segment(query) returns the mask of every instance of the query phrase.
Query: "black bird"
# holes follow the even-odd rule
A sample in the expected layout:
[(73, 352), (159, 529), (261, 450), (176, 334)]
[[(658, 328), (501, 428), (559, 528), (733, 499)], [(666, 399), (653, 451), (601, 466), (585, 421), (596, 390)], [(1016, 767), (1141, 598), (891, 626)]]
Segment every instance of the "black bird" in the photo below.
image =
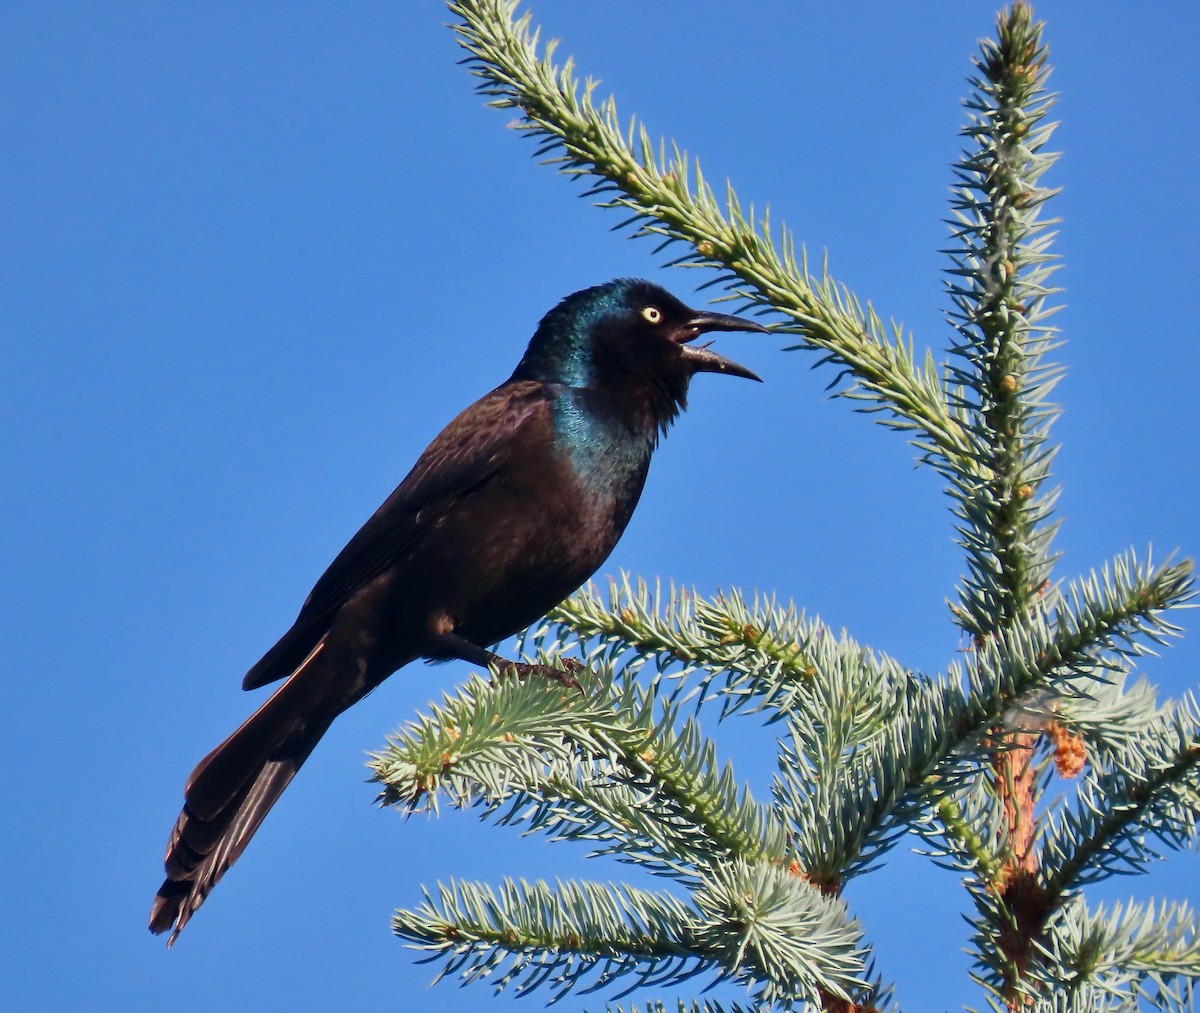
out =
[(437, 661), (455, 658), (525, 674), (532, 671), (574, 682), (558, 670), (503, 661), (486, 648), (534, 622), (589, 578), (613, 550), (639, 499), (655, 444), (685, 404), (690, 380), (699, 371), (759, 379), (754, 373), (705, 347), (687, 344), (708, 331), (766, 331), (758, 324), (732, 316), (690, 309), (662, 288), (646, 281), (622, 279), (574, 293), (545, 315), (511, 378), (456, 417), (431, 443), (408, 475), (344, 548), (314, 586), (293, 625), (244, 677), (244, 690), (287, 679), (235, 732), (200, 762), (186, 782), (184, 806), (171, 834), (165, 857), (166, 878), (151, 909), (149, 928), (157, 934), (172, 929), (169, 946), (248, 842), (333, 720), (401, 667), (418, 658)]

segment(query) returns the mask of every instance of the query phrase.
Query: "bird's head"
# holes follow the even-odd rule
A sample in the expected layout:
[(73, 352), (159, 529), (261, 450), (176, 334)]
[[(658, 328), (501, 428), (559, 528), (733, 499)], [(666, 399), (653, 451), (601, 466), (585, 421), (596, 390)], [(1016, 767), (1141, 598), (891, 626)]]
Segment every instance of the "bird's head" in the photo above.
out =
[(767, 331), (762, 325), (734, 316), (692, 309), (658, 285), (643, 280), (619, 279), (569, 295), (543, 318), (513, 378), (529, 379), (581, 388), (658, 392), (670, 402), (670, 415), (684, 404), (689, 382), (697, 372), (712, 372), (760, 380), (752, 371), (714, 352), (708, 345), (691, 345), (700, 335), (714, 331)]

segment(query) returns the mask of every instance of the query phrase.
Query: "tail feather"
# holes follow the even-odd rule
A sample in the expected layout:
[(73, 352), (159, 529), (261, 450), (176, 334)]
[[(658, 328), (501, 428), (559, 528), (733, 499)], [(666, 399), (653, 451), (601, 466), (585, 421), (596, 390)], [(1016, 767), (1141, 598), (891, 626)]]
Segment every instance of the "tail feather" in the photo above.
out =
[(148, 927), (157, 934), (171, 930), (170, 946), (223, 875), (240, 856), (257, 829), (337, 715), (363, 697), (386, 676), (416, 655), (400, 657), (394, 647), (375, 671), (369, 665), (377, 649), (383, 609), (390, 603), (391, 573), (383, 573), (358, 589), (339, 608), (315, 643), (312, 622), (305, 626), (303, 638), (291, 631), (281, 642), (292, 646), (267, 653), (272, 680), (282, 673), (274, 666), (284, 658), (297, 663), (287, 680), (231, 735), (199, 763), (186, 782), (184, 807), (171, 833), (164, 861), (166, 876), (152, 907)]
[(226, 871), (235, 863), (256, 831), (342, 707), (316, 706), (307, 688), (295, 678), (282, 686), (235, 732), (200, 762), (186, 783), (184, 807), (171, 832), (164, 860), (166, 876), (152, 907), (148, 926), (155, 934), (172, 930), (169, 947)]
[(308, 684), (316, 681), (310, 671), (306, 680), (299, 670), (290, 680), (280, 687), (234, 732), (200, 761), (189, 776), (184, 789), (188, 810), (202, 821), (211, 822), (227, 811), (231, 802), (242, 796), (270, 758), (288, 749), (288, 740), (305, 737), (314, 712), (319, 710), (319, 694), (315, 699)]
[(161, 933), (173, 928), (168, 942), (170, 946), (225, 872), (236, 862), (270, 810), (286, 788), (320, 736), (316, 735), (299, 753), (265, 763), (247, 789), (211, 820), (203, 820), (192, 814), (186, 805), (172, 833), (165, 860), (167, 877), (158, 892), (151, 912), (149, 926), (152, 932)]

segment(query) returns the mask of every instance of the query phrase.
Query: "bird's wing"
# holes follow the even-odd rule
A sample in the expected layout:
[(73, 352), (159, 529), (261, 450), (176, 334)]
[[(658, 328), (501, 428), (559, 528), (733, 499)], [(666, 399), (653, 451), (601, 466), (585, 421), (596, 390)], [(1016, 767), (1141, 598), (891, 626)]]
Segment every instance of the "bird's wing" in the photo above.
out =
[(293, 626), (244, 677), (243, 689), (253, 689), (291, 674), (319, 643), (336, 611), (359, 589), (393, 565), (449, 507), (489, 483), (503, 470), (515, 445), (522, 442), (514, 437), (536, 416), (548, 411), (553, 389), (539, 383), (524, 381), (501, 386), (461, 413), (432, 442), (402, 482), (340, 552), (314, 586)]

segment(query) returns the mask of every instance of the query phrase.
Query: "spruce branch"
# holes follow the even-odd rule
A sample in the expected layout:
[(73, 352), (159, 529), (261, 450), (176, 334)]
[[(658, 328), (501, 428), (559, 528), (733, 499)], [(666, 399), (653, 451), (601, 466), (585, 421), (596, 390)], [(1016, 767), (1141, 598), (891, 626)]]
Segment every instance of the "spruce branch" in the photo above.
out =
[[(942, 805), (974, 766), (961, 767), (963, 755), (978, 757), (986, 731), (1029, 694), (1052, 686), (1056, 693), (1087, 697), (1094, 684), (1102, 685), (1123, 657), (1134, 658), (1178, 632), (1165, 613), (1191, 599), (1190, 564), (1169, 564), (1156, 568), (1129, 555), (1065, 589), (1059, 614), (1050, 618), (1044, 609), (990, 641), (970, 657), (964, 678), (956, 671), (935, 680), (889, 679), (888, 705), (861, 734), (838, 736), (837, 721), (863, 679), (859, 670), (831, 697), (817, 691), (829, 685), (837, 666), (821, 666), (809, 680), (809, 694), (793, 698), (793, 714), (775, 786), (776, 809), (789, 824), (800, 864), (815, 881), (834, 886), (865, 869), (915, 821), (922, 827), (927, 805)], [(695, 660), (699, 649), (712, 650), (711, 634), (693, 625), (700, 598), (683, 605), (651, 605), (644, 590), (615, 589), (608, 609), (590, 592), (564, 606), (570, 629), (607, 638), (622, 652), (627, 646), (669, 645), (669, 658)], [(979, 806), (969, 819), (981, 834), (992, 824)]]
[(511, 985), (520, 993), (546, 982), (558, 999), (588, 975), (595, 979), (586, 991), (602, 987), (618, 974), (639, 972), (639, 983), (681, 981), (718, 965), (714, 956), (696, 956), (695, 915), (683, 902), (667, 894), (646, 892), (629, 886), (558, 881), (554, 886), (506, 879), (497, 890), (487, 885), (456, 881), (438, 885), (436, 897), (426, 890), (420, 907), (396, 912), (393, 922), (394, 933), (443, 963), (436, 980), (458, 974), (464, 983), (491, 977), (497, 992)]
[(498, 889), (463, 881), (443, 884), (416, 909), (397, 911), (393, 924), (395, 933), (443, 964), (438, 978), (457, 973), (465, 982), (491, 977), (497, 991), (512, 985), (519, 993), (546, 984), (558, 998), (591, 977), (587, 991), (609, 986), (617, 977), (634, 975), (637, 986), (677, 984), (703, 972), (748, 983), (768, 1002), (820, 1001), (822, 994), (848, 998), (869, 986), (861, 976), (860, 931), (839, 901), (778, 870), (736, 862), (714, 867), (693, 894), (690, 906), (668, 894), (647, 892), (630, 886), (558, 881), (554, 886), (506, 879)]
[[(1044, 488), (1056, 449), (1046, 442), (1057, 409), (1046, 400), (1062, 371), (1042, 361), (1056, 334), (1046, 323), (1054, 258), (1049, 251), (1052, 221), (1038, 220), (1044, 203), (1054, 194), (1039, 182), (1056, 157), (1043, 151), (1055, 126), (1044, 121), (1053, 99), (1044, 88), (1049, 72), (1041, 28), (1027, 5), (1018, 3), (998, 16), (996, 39), (982, 42), (964, 134), (972, 144), (955, 167), (957, 183), (952, 204), (955, 247), (950, 250), (951, 320), (958, 333), (949, 372), (953, 399), (982, 467), (952, 477), (959, 536), (967, 556), (967, 576), (953, 614), (977, 647), (1021, 621), (1050, 589), (1051, 543), (1057, 525), (1050, 520), (1056, 492)], [(1026, 930), (1041, 917), (1041, 899), (1029, 881), (1036, 873), (1037, 856), (1033, 846), (1038, 733), (997, 724), (991, 743), (995, 809), (1004, 816), (1000, 838), (1007, 856), (997, 878), (1001, 901), (982, 905), (983, 913), (993, 915), (1008, 1005), (1017, 1006), (1027, 959)]]
[(762, 984), (759, 994), (763, 1000), (788, 1006), (797, 1001), (821, 1004), (830, 996), (846, 1001), (871, 989), (871, 984), (863, 974), (864, 953), (859, 925), (850, 918), (843, 900), (823, 893), (789, 871), (765, 865), (738, 861), (715, 867), (695, 895), (695, 903), (705, 919), (699, 937), (714, 952), (720, 954), (727, 966), (750, 968)]
[(1055, 192), (1040, 185), (1040, 178), (1058, 157), (1043, 150), (1055, 126), (1043, 122), (1054, 99), (1044, 90), (1049, 71), (1040, 25), (1026, 5), (1018, 4), (997, 19), (997, 41), (985, 40), (977, 60), (966, 136), (973, 144), (955, 167), (954, 215), (949, 290), (954, 309), (949, 316), (958, 333), (949, 373), (978, 466), (956, 476), (952, 486), (970, 573), (956, 613), (965, 630), (980, 640), (1030, 609), (1048, 577), (1052, 560), (1048, 550), (1055, 526), (1047, 523), (1056, 493), (1043, 491), (1055, 450), (1045, 442), (1058, 409), (1045, 400), (1062, 371), (1042, 358), (1053, 346), (1056, 330), (1045, 325), (1048, 297), (1057, 291), (1046, 284), (1056, 261), (1049, 249), (1053, 220), (1040, 220), (1040, 212)]
[(1158, 855), (1150, 842), (1155, 839), (1172, 848), (1186, 847), (1198, 834), (1200, 819), (1200, 705), (1190, 693), (1164, 712), (1143, 734), (1126, 742), (1104, 770), (1090, 772), (1080, 787), (1074, 809), (1065, 809), (1047, 826), (1043, 839), (1043, 877), (1045, 894), (1052, 901), (1082, 885), (1115, 873), (1137, 871)]
[(782, 864), (787, 862), (783, 827), (739, 785), (730, 765), (721, 766), (695, 720), (679, 721), (676, 707), (630, 677), (616, 678), (606, 665), (578, 673), (584, 692), (567, 691), (544, 680), (487, 682), (476, 678), (391, 737), (384, 751), (372, 757), (374, 779), (384, 784), (381, 801), (411, 812), (422, 803), (436, 807), (439, 793), (459, 808), (478, 804), (504, 824), (520, 823), (558, 839), (583, 841), (602, 854), (614, 854), (663, 874), (695, 877), (702, 866), (733, 857)]
[(462, 20), (455, 28), (482, 93), (498, 108), (519, 108), (523, 118), (518, 127), (542, 143), (537, 152), (570, 176), (592, 176), (596, 184), (584, 195), (607, 195), (599, 205), (630, 213), (620, 225), (636, 225), (633, 235), (660, 239), (659, 250), (678, 242), (690, 250), (669, 263), (675, 266), (715, 268), (721, 274), (709, 284), (721, 284), (747, 307), (784, 315), (790, 322), (780, 329), (797, 334), (803, 348), (815, 350), (853, 382), (845, 394), (870, 401), (873, 410), (886, 409), (890, 426), (911, 432), (928, 461), (970, 471), (974, 449), (943, 395), (942, 380), (929, 354), (921, 364), (899, 326), (886, 327), (874, 310), (829, 276), (826, 266), (815, 276), (787, 227), (778, 227), (778, 245), (768, 213), (757, 219), (752, 206), (745, 211), (731, 185), (726, 187), (724, 209), (695, 161), (673, 144), (669, 157), (664, 144), (655, 146), (645, 128), (634, 120), (622, 128), (612, 97), (597, 105), (592, 98), (598, 82), (588, 77), (580, 90), (570, 58), (560, 66), (552, 62), (556, 43), (548, 43), (539, 58), (539, 36), (528, 12), (513, 21), (517, 4), (508, 0), (451, 0), (448, 9)]
[(410, 812), (426, 805), (436, 811), (442, 795), (459, 808), (479, 801), (493, 807), (517, 792), (574, 763), (580, 752), (598, 756), (611, 749), (612, 709), (605, 688), (586, 673), (580, 673), (585, 691), (581, 693), (544, 679), (471, 679), (437, 705), (389, 737), (384, 750), (371, 756), (373, 779), (383, 785), (378, 801)]
[[(746, 1007), (737, 1003), (725, 1004), (710, 1000), (686, 1003), (680, 999), (674, 1007), (674, 1013), (756, 1013), (750, 1007)], [(606, 1007), (606, 1013), (669, 1013), (667, 1005), (661, 1002), (655, 1002), (644, 1007), (633, 1005), (626, 1009), (619, 1005)]]
[(969, 656), (966, 672), (968, 693), (961, 711), (955, 704), (960, 690), (953, 683), (943, 684), (942, 698), (949, 713), (958, 713), (956, 746), (985, 731), (987, 726), (1001, 717), (1004, 710), (1046, 685), (1061, 695), (1088, 697), (1096, 684), (1105, 685), (1112, 671), (1121, 671), (1126, 660), (1154, 652), (1150, 645), (1163, 645), (1182, 631), (1169, 617), (1171, 611), (1186, 606), (1194, 596), (1191, 562), (1167, 563), (1155, 567), (1149, 554), (1143, 563), (1131, 552), (1119, 557), (1084, 578), (1070, 582), (1063, 595), (1063, 605), (1052, 618), (1042, 609), (1009, 627)]
[[(1059, 992), (1041, 996), (1020, 995), (1022, 1013), (1135, 1013), (1142, 1008), (1131, 1004), (1128, 996), (1115, 997), (1090, 988), (1081, 988), (1070, 993)], [(987, 995), (988, 1009), (998, 1013), (1012, 1013), (1013, 1007), (1011, 1003), (993, 991)], [(1151, 1008), (1186, 1013), (1192, 1013), (1192, 1006), (1179, 1007), (1168, 1002)]]
[(1145, 734), (1160, 712), (1155, 689), (1143, 676), (1131, 681), (1131, 666), (1114, 657), (1104, 682), (1092, 681), (1085, 692), (1062, 696), (1051, 693), (1034, 694), (1021, 701), (1019, 722), (1023, 726), (1040, 727), (1058, 742), (1065, 736), (1078, 740), (1084, 757), (1094, 767), (1104, 767), (1114, 760), (1118, 751), (1134, 738)]
[(1001, 845), (1003, 837), (992, 798), (981, 778), (968, 779), (959, 791), (947, 791), (938, 797), (935, 810), (936, 818), (920, 828), (925, 839), (936, 846), (924, 852), (940, 864), (966, 874), (965, 884), (971, 892), (986, 888), (1000, 878), (1003, 871), (1004, 857)]
[(1033, 969), (1034, 982), (1043, 989), (1129, 1001), (1142, 999), (1167, 1009), (1191, 1010), (1192, 985), (1200, 979), (1200, 920), (1188, 904), (1171, 902), (1115, 904), (1110, 910), (1101, 905), (1091, 911), (1079, 900), (1063, 907), (1050, 922), (1038, 945), (1039, 957)]
[[(979, 687), (973, 695), (980, 702), (1002, 686), (1001, 698), (1015, 703), (1032, 691), (1084, 698), (1113, 671), (1123, 674), (1126, 663), (1180, 632), (1167, 616), (1171, 610), (1187, 605), (1193, 595), (1190, 564), (1168, 564), (1154, 570), (1129, 555), (1085, 579), (1068, 586), (1050, 639), (1041, 634), (1051, 626), (1043, 622), (1024, 632), (1012, 626), (978, 652), (971, 681)], [(1049, 862), (1050, 847), (1033, 848), (1033, 814), (1022, 812), (1025, 833), (1015, 844), (1012, 808), (1003, 808), (1008, 827), (1003, 839), (1009, 854), (999, 876), (984, 893), (972, 891), (981, 915), (976, 924), (977, 958), (1012, 1009), (1024, 1003), (1035, 941), (1062, 898), (1063, 887), (1050, 881), (1041, 866)], [(1014, 733), (1014, 751), (1032, 751), (1031, 734), (1019, 727)], [(1020, 711), (1007, 714), (1003, 723), (995, 713), (984, 720), (987, 725), (1009, 724)], [(1045, 680), (1026, 680), (1024, 674), (1044, 667)], [(1011, 787), (999, 786), (996, 793), (1002, 798), (1011, 797)]]
[(676, 699), (696, 698), (697, 706), (716, 695), (722, 699), (722, 718), (737, 712), (766, 710), (773, 721), (802, 711), (821, 721), (821, 716), (851, 707), (857, 723), (869, 729), (882, 721), (898, 688), (915, 676), (886, 655), (860, 645), (843, 632), (839, 638), (818, 619), (807, 619), (793, 604), (781, 605), (773, 598), (756, 596), (749, 604), (739, 591), (721, 592), (710, 598), (671, 586), (667, 592), (622, 574), (620, 581), (610, 581), (607, 601), (592, 587), (583, 588), (550, 612), (545, 623), (528, 631), (521, 647), (555, 655), (575, 650), (590, 658), (602, 657), (626, 672), (651, 662), (657, 671), (677, 681)]
[(815, 811), (801, 789), (784, 792), (799, 820), (792, 830), (801, 840), (824, 822), (831, 836), (820, 839), (822, 876), (835, 879), (864, 869), (866, 859), (893, 842), (903, 823), (919, 820), (926, 807), (959, 783), (964, 772), (974, 771), (987, 729), (1001, 720), (1007, 709), (1029, 693), (1048, 686), (1057, 692), (1083, 694), (1094, 679), (1102, 681), (1113, 663), (1110, 656), (1135, 657), (1179, 632), (1166, 613), (1192, 599), (1191, 564), (1168, 564), (1154, 568), (1130, 555), (1069, 586), (1066, 596), (1074, 608), (1062, 610), (1053, 620), (1041, 611), (1007, 629), (970, 656), (965, 673), (965, 690), (957, 671), (927, 683), (909, 683), (908, 692), (898, 697), (897, 712), (889, 728), (842, 768), (828, 798), (836, 800), (837, 819)]

